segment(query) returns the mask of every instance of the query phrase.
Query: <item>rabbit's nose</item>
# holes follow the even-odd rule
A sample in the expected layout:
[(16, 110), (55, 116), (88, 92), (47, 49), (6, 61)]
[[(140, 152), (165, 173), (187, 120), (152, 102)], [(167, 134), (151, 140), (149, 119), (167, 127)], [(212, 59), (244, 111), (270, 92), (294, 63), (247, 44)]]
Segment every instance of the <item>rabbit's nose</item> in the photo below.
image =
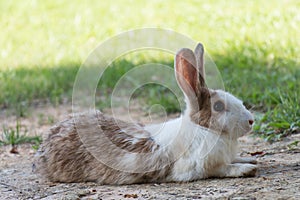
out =
[(248, 121), (250, 126), (251, 125), (254, 123), (254, 122), (255, 121), (251, 119)]

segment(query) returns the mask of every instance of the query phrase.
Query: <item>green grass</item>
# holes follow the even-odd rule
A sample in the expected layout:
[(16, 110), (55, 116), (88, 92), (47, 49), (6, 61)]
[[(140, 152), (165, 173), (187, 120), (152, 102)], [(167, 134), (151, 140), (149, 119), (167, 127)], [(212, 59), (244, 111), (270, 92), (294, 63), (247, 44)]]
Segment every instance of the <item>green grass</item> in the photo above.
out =
[(24, 116), (24, 110), (30, 103), (34, 103), (36, 100), (45, 102), (49, 101), (53, 103), (58, 103), (62, 101), (63, 96), (71, 96), (74, 78), (76, 74), (80, 64), (70, 64), (70, 66), (53, 67), (49, 68), (45, 67), (28, 68), (24, 67), (18, 67), (7, 70), (3, 70), (0, 75), (1, 76), (0, 83), (1, 81), (0, 88), (1, 93), (0, 96), (0, 103), (2, 107), (15, 107), (19, 116)]
[[(26, 116), (26, 110), (29, 105), (43, 101), (58, 104), (65, 99), (71, 100), (72, 88), (77, 71), (92, 50), (101, 42), (114, 35), (130, 29), (146, 27), (154, 27), (167, 28), (185, 34), (198, 41), (202, 42), (220, 70), (227, 90), (244, 100), (247, 105), (257, 111), (267, 113), (258, 122), (256, 126), (256, 132), (270, 141), (290, 133), (299, 131), (299, 111), (294, 108), (299, 108), (300, 68), (299, 60), (300, 50), (299, 26), (300, 20), (300, 2), (296, 0), (288, 0), (262, 1), (258, 0), (248, 1), (228, 0), (230, 1), (215, 0), (200, 2), (191, 0), (179, 2), (169, 0), (165, 1), (125, 1), (117, 0), (112, 3), (108, 1), (58, 1), (0, 1), (0, 8), (0, 108), (13, 108), (18, 116)], [(137, 65), (149, 62), (165, 63), (172, 66), (173, 62), (171, 56), (162, 56), (154, 57), (142, 53), (133, 57), (123, 57), (114, 62), (106, 72), (104, 78), (99, 84), (97, 92), (97, 105), (101, 108), (109, 106), (109, 97), (116, 81), (127, 71)], [(138, 92), (148, 107), (159, 102), (166, 107), (167, 112), (177, 112), (179, 108), (178, 102), (173, 100), (172, 94), (166, 89), (157, 86), (147, 87), (149, 92)]]
[(292, 94), (293, 90), (289, 92), (285, 92), (279, 95), (280, 99), (277, 106), (273, 109), (266, 112), (255, 126), (254, 128), (257, 133), (262, 133), (262, 137), (269, 141), (274, 141), (279, 140), (284, 137), (293, 133), (296, 133), (300, 131), (300, 111), (299, 98), (300, 100), (299, 92)]
[(13, 128), (8, 128), (4, 126), (2, 129), (2, 133), (0, 137), (0, 146), (3, 145), (12, 145), (13, 148), (19, 144), (30, 143), (34, 144), (33, 147), (34, 148), (36, 149), (42, 141), (41, 137), (39, 136), (27, 136), (27, 130), (22, 130), (22, 127), (19, 121), (17, 121), (16, 124), (17, 125)]
[[(140, 104), (145, 106), (146, 108), (145, 110), (149, 109), (152, 105), (161, 105), (164, 109), (166, 113), (172, 113), (181, 112), (180, 105), (180, 100), (182, 101), (183, 99), (177, 99), (177, 97), (167, 88), (160, 85), (154, 84), (148, 84), (141, 87), (137, 90), (135, 92), (133, 97), (135, 97), (135, 95), (141, 99), (142, 101)], [(162, 110), (158, 110), (159, 113)]]

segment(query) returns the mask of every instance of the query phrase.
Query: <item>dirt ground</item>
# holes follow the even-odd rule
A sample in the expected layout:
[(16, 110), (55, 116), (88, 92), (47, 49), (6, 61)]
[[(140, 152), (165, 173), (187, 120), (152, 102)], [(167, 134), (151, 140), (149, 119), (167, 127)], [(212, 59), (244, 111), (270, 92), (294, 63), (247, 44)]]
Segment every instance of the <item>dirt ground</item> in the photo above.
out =
[[(289, 145), (295, 141), (300, 141), (300, 133), (291, 136), (280, 142), (270, 144), (263, 141), (250, 135), (240, 138), (240, 156), (253, 156), (257, 157), (259, 169), (256, 177), (250, 178), (238, 178), (210, 179), (187, 183), (140, 184), (135, 185), (113, 186), (103, 186), (92, 183), (83, 183), (61, 184), (53, 183), (40, 179), (37, 175), (32, 172), (32, 162), (35, 152), (30, 144), (18, 145), (18, 154), (10, 154), (11, 146), (0, 146), (0, 199), (83, 199), (189, 199), (234, 199), (238, 200), (247, 199), (300, 199), (300, 144), (293, 146)], [(47, 133), (47, 129), (54, 123), (66, 117), (72, 110), (70, 106), (62, 105), (57, 107), (47, 106), (30, 109), (27, 116), (21, 119), (21, 123), (24, 130), (27, 129), (29, 135), (41, 135), (45, 137)], [(0, 116), (1, 125), (10, 126), (14, 126), (16, 122), (16, 117), (12, 115), (7, 111), (1, 111)], [(149, 118), (136, 112), (133, 117), (142, 122), (148, 122)], [(120, 109), (120, 113), (124, 112)]]

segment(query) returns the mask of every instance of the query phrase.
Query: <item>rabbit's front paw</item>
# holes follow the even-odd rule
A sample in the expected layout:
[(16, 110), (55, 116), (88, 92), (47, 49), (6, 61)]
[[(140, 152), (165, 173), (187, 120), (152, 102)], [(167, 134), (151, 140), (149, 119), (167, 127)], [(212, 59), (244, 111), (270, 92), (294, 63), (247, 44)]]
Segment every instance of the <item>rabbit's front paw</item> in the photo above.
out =
[(243, 164), (242, 167), (242, 171), (241, 169), (242, 175), (242, 176), (247, 177), (252, 177), (256, 175), (257, 170), (257, 166), (252, 164)]
[(237, 164), (233, 164), (227, 165), (223, 172), (225, 177), (251, 177), (256, 175), (257, 170), (257, 166), (252, 164), (245, 164), (235, 163)]
[(255, 158), (247, 157), (237, 157), (231, 162), (234, 163), (244, 163), (257, 164), (257, 160)]

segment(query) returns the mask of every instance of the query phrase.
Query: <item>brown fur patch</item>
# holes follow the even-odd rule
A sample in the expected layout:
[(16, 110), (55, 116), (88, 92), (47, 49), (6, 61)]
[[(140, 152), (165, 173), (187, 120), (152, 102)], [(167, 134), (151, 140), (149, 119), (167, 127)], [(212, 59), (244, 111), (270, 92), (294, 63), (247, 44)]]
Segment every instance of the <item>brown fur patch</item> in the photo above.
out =
[(200, 88), (199, 90), (199, 94), (201, 95), (197, 95), (197, 100), (192, 102), (191, 103), (191, 109), (192, 107), (190, 114), (191, 119), (194, 123), (199, 124), (199, 125), (204, 127), (209, 128), (212, 114), (211, 107), (211, 100), (209, 90), (206, 88)]
[[(116, 145), (116, 147), (121, 148), (129, 152), (136, 153), (148, 153), (156, 150), (160, 147), (153, 140), (150, 136), (150, 134), (145, 131), (142, 126), (141, 126), (134, 124), (126, 123), (126, 122), (109, 117), (103, 117), (103, 115), (99, 116), (98, 121), (99, 120), (100, 127), (104, 133), (112, 143)], [(139, 137), (134, 137), (134, 135), (141, 136)]]
[[(172, 159), (172, 155), (160, 152), (159, 146), (153, 141), (148, 133), (140, 125), (127, 123), (122, 121), (117, 121), (110, 117), (104, 115), (100, 112), (94, 113), (91, 112), (77, 115), (58, 124), (52, 128), (48, 138), (44, 141), (39, 150), (39, 154), (36, 158), (35, 163), (38, 171), (50, 180), (56, 182), (79, 182), (94, 181), (103, 184), (126, 184), (164, 181), (171, 172), (173, 163), (166, 163)], [(112, 168), (110, 165), (118, 164), (122, 161), (125, 164), (136, 166), (137, 172), (129, 172)], [(128, 160), (123, 156), (133, 153), (134, 158)]]

